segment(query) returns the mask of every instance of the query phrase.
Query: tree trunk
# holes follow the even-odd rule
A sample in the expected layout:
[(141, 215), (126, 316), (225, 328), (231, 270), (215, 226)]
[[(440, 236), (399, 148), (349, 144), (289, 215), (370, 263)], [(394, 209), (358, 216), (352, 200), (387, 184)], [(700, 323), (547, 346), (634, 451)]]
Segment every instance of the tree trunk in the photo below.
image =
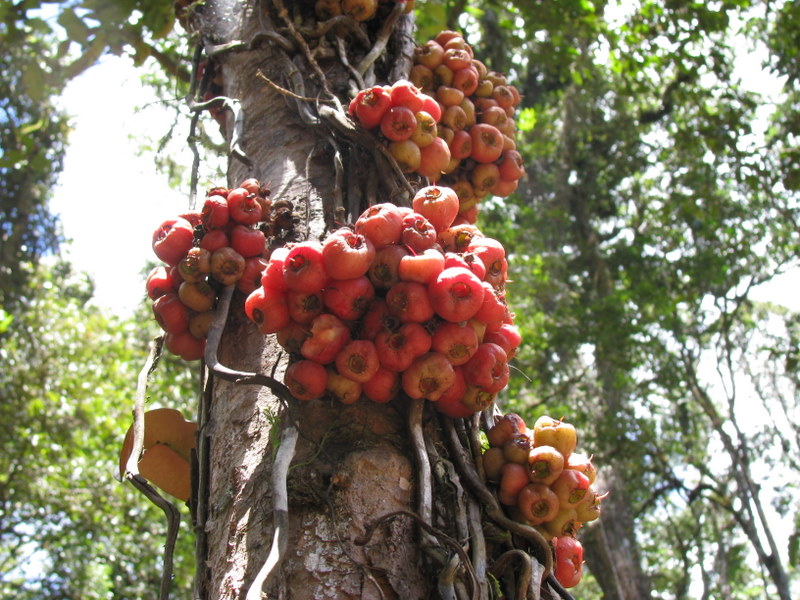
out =
[[(299, 434), (294, 463), (288, 479), (288, 530), (285, 534), (288, 550), (277, 575), (263, 591), (271, 598), (421, 598), (429, 595), (429, 578), (424, 571), (413, 521), (397, 518), (381, 526), (365, 547), (353, 544), (372, 521), (393, 511), (415, 511), (414, 469), (407, 444), (405, 407), (361, 402), (351, 407), (318, 399), (287, 410), (267, 388), (213, 379), (210, 384), (210, 410), (204, 433), (209, 443), (205, 572), (199, 575), (198, 597), (220, 599), (243, 598), (267, 558), (273, 538), (273, 495), (270, 485), (272, 462), (282, 428), (294, 420)], [(234, 1), (208, 2), (200, 16), (207, 55), (212, 45), (254, 40), (259, 33), (280, 31), (288, 42), (286, 49), (269, 40), (253, 43), (246, 49), (220, 54), (216, 61), (223, 75), (223, 95), (238, 101), (244, 125), (238, 132), (231, 112), (227, 112), (228, 138), (241, 134), (240, 146), (250, 163), (232, 157), (229, 172), (230, 186), (252, 176), (270, 184), (273, 200), (290, 200), (300, 218), (293, 239), (320, 239), (333, 224), (336, 177), (330, 130), (303, 120), (296, 106), (307, 102), (308, 115), (316, 115), (314, 101), (293, 98), (291, 93), (313, 98), (325, 95), (287, 24), (303, 26), (289, 15), (287, 21), (264, 3), (249, 5)], [(244, 316), (235, 300), (219, 351), (219, 362), (233, 369), (267, 374), (278, 364), (275, 376), (279, 380), (284, 363), (274, 337), (264, 338)], [(320, 60), (328, 83), (343, 97), (343, 68), (337, 62)], [(294, 64), (302, 71), (303, 85), (291, 79), (299, 74)], [(301, 7), (290, 4), (287, 8), (295, 16)], [(276, 84), (270, 86), (258, 73)], [(290, 57), (287, 47), (297, 49)]]

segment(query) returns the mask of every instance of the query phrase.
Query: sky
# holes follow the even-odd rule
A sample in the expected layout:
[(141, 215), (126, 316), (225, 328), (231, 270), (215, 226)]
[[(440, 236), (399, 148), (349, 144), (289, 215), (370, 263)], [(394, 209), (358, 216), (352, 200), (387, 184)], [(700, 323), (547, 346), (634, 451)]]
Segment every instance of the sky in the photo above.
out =
[(163, 220), (189, 209), (188, 190), (183, 192), (170, 189), (165, 175), (158, 173), (152, 154), (137, 156), (141, 143), (136, 133), (150, 131), (156, 137), (167, 131), (171, 122), (167, 111), (155, 104), (152, 92), (144, 86), (128, 60), (110, 56), (70, 83), (61, 101), (71, 118), (72, 127), (62, 173), (51, 202), (51, 209), (60, 215), (65, 235), (73, 241), (64, 247), (64, 253), (78, 269), (91, 275), (96, 285), (96, 304), (121, 315), (129, 314), (144, 296), (144, 277), (141, 272), (148, 260), (155, 260), (151, 247), (152, 233)]

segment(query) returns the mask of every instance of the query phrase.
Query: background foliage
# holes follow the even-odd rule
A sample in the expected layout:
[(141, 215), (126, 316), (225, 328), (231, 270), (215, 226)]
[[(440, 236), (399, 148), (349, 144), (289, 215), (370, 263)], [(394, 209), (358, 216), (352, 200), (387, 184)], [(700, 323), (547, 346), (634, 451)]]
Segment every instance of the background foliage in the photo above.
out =
[[(533, 420), (537, 415), (568, 416), (582, 431), (581, 446), (593, 451), (616, 495), (633, 516), (635, 544), (652, 598), (774, 598), (798, 579), (798, 342), (800, 330), (797, 313), (753, 298), (756, 286), (798, 266), (798, 97), (800, 10), (795, 3), (730, 0), (714, 2), (640, 2), (489, 0), (417, 1), (418, 41), (430, 39), (443, 26), (464, 31), (476, 52), (492, 69), (505, 72), (524, 95), (518, 142), (528, 160), (528, 178), (512, 198), (487, 203), (480, 226), (507, 246), (513, 273), (508, 296), (526, 339), (502, 406)], [(91, 66), (103, 53), (126, 54), (137, 64), (159, 63), (166, 75), (158, 83), (164, 95), (185, 86), (190, 63), (181, 30), (173, 31), (170, 1), (41, 3), (0, 1), (0, 136), (0, 232), (0, 354), (2, 358), (0, 420), (0, 595), (7, 597), (147, 597), (153, 588), (163, 531), (161, 515), (111, 477), (122, 432), (127, 428), (135, 378), (155, 328), (141, 329), (147, 313), (114, 320), (91, 308), (91, 284), (47, 256), (59, 251), (58, 222), (47, 209), (48, 192), (59, 172), (66, 136), (65, 119), (52, 104), (65, 82)], [(181, 365), (165, 363), (152, 392), (153, 401), (191, 411), (194, 381)], [(778, 93), (774, 98), (740, 66), (744, 53), (757, 48)], [(599, 572), (575, 591), (578, 597), (598, 597), (609, 585)], [(176, 581), (190, 582), (191, 535), (186, 531)], [(22, 569), (34, 557), (38, 570)]]

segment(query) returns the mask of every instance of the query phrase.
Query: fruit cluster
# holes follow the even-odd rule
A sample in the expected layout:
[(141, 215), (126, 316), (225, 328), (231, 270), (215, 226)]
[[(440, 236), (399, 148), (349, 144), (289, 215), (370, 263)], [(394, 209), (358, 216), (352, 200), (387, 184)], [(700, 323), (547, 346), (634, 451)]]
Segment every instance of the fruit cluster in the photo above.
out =
[(520, 100), (520, 94), (513, 85), (508, 84), (504, 75), (489, 70), (484, 63), (474, 57), (472, 49), (458, 32), (442, 30), (435, 38), (416, 48), (414, 62), (409, 79), (422, 93), (432, 95), (439, 102), (442, 113), (437, 133), (447, 144), (450, 154), (450, 161), (438, 183), (455, 188), (461, 201), (460, 211), (470, 222), (475, 223), (479, 201), (489, 194), (504, 197), (513, 192), (524, 173), (522, 157), (516, 149), (515, 136), (516, 126), (514, 115)]
[(156, 321), (166, 333), (164, 343), (168, 350), (186, 360), (197, 360), (203, 356), (208, 328), (213, 320), (214, 308), (219, 290), (224, 286), (234, 284), (246, 295), (260, 285), (261, 272), (268, 266), (265, 231), (291, 227), (291, 207), (272, 205), (268, 190), (255, 179), (247, 179), (234, 189), (217, 187), (208, 191), (201, 211), (187, 213), (164, 221), (153, 233), (152, 244), (154, 253), (165, 264), (154, 267), (147, 278), (146, 287)]
[(416, 173), (436, 182), (447, 168), (451, 160), (450, 150), (445, 140), (438, 135), (438, 125), (442, 117), (442, 106), (431, 96), (423, 93), (408, 80), (400, 80), (389, 86), (376, 85), (358, 92), (348, 105), (348, 114), (364, 128), (376, 132), (387, 145), (388, 150), (404, 173)]
[(513, 519), (537, 528), (553, 544), (556, 556), (555, 576), (564, 587), (572, 587), (580, 581), (582, 564), (582, 549), (575, 536), (584, 523), (599, 518), (600, 504), (605, 495), (598, 494), (593, 485), (596, 473), (590, 457), (576, 452), (577, 434), (574, 426), (563, 421), (544, 416), (536, 420), (532, 429), (528, 428), (522, 418), (513, 412), (499, 418), (487, 433), (489, 448), (483, 453), (483, 465), (487, 480), (498, 485), (498, 498)]
[(363, 396), (380, 404), (392, 400), (402, 389), (408, 397), (430, 399), (442, 413), (461, 418), (487, 407), (509, 379), (508, 361), (521, 341), (503, 296), (508, 265), (502, 245), (470, 224), (453, 225), (460, 204), (453, 189), (431, 185), (416, 192), (411, 207), (402, 208), (389, 203), (375, 204), (359, 216), (353, 229), (343, 228), (331, 232), (323, 242), (307, 241), (274, 250), (258, 287), (245, 301), (245, 312), (264, 333), (276, 333), (278, 342), (293, 357), (283, 379), (293, 395), (303, 401), (329, 394), (348, 405)]

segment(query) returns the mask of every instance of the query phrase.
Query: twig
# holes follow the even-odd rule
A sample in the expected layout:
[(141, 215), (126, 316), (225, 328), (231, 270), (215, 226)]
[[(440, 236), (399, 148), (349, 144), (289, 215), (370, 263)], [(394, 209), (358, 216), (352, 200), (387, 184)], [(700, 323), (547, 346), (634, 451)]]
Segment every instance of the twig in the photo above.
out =
[(396, 2), (393, 9), (384, 22), (373, 46), (359, 64), (356, 70), (362, 77), (384, 51), (398, 20), (405, 10), (405, 2)]
[(552, 573), (548, 573), (546, 577), (546, 581), (551, 587), (559, 596), (563, 600), (575, 600), (573, 596), (559, 583)]
[(421, 521), (430, 526), (432, 522), (432, 509), (433, 497), (431, 477), (431, 469), (428, 455), (425, 445), (424, 434), (422, 428), (422, 421), (425, 399), (419, 398), (411, 401), (408, 420), (414, 454), (417, 464), (419, 495), (419, 505), (418, 509)]
[(141, 475), (128, 473), (126, 477), (128, 481), (164, 512), (167, 519), (167, 533), (164, 547), (162, 573), (159, 596), (159, 600), (168, 600), (173, 572), (173, 557), (180, 524), (180, 514), (176, 506), (161, 496)]
[(281, 17), (295, 40), (300, 47), (307, 61), (317, 78), (322, 89), (328, 97), (333, 101), (336, 106), (337, 110), (341, 110), (341, 106), (337, 97), (330, 89), (326, 76), (315, 59), (309, 47), (301, 33), (297, 29), (288, 14), (288, 12), (283, 3), (283, 0), (273, 0), (273, 3), (278, 12), (279, 17)]
[(158, 336), (151, 341), (149, 355), (138, 376), (136, 393), (133, 411), (133, 442), (131, 452), (126, 462), (124, 476), (128, 478), (139, 475), (138, 463), (143, 451), (145, 427), (144, 407), (145, 403), (147, 383), (150, 375), (157, 366), (163, 343), (163, 336)]
[(295, 454), (296, 443), (298, 438), (298, 430), (291, 422), (287, 422), (282, 431), (280, 443), (273, 465), (272, 476), (273, 508), (274, 526), (272, 547), (268, 556), (255, 578), (247, 592), (245, 600), (260, 600), (264, 588), (278, 571), (286, 552), (288, 531), (288, 501), (287, 476), (290, 464)]
[(288, 388), (273, 377), (257, 373), (234, 370), (220, 363), (218, 359), (218, 350), (224, 328), (229, 312), (231, 300), (235, 286), (231, 285), (224, 287), (219, 297), (215, 317), (208, 331), (204, 359), (210, 371), (222, 379), (238, 384), (257, 384), (268, 388), (279, 399), (287, 403), (292, 396)]
[(497, 578), (510, 568), (513, 561), (518, 561), (520, 565), (517, 580), (515, 600), (525, 600), (532, 578), (532, 571), (531, 558), (525, 551), (518, 549), (512, 549), (499, 556), (488, 571)]

